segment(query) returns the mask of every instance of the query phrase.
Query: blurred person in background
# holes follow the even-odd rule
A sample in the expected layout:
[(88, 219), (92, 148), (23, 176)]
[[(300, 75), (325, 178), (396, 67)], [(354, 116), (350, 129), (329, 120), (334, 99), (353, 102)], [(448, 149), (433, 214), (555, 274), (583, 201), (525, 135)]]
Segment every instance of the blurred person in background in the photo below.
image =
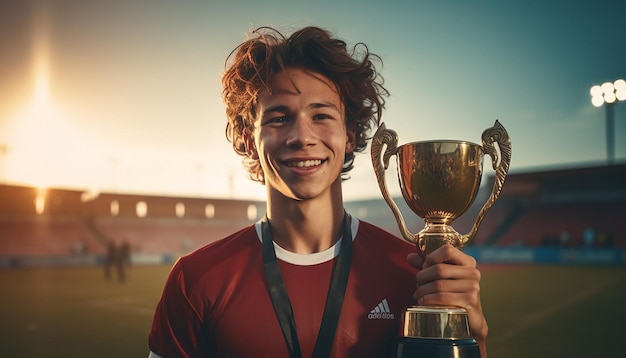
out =
[(131, 265), (131, 248), (128, 240), (121, 240), (115, 239), (113, 240), (108, 240), (107, 245), (107, 250), (105, 255), (104, 270), (105, 277), (108, 281), (112, 279), (112, 272), (115, 271), (118, 283), (124, 283), (127, 279), (127, 270)]
[(114, 267), (117, 254), (117, 249), (116, 242), (110, 238), (107, 242), (106, 252), (104, 259), (104, 275), (106, 280), (111, 280), (112, 271)]

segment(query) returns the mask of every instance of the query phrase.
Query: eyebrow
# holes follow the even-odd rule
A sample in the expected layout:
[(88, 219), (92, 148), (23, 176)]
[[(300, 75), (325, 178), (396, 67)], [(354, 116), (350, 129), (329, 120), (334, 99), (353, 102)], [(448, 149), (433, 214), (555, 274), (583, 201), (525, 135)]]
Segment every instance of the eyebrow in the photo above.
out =
[[(335, 104), (328, 102), (315, 102), (310, 104), (305, 108), (310, 109), (328, 108), (336, 110), (338, 112), (340, 112), (339, 108)], [(262, 116), (268, 113), (275, 112), (285, 113), (289, 112), (289, 107), (285, 105), (276, 105), (268, 108), (263, 111)]]
[(307, 108), (311, 108), (315, 109), (320, 108), (330, 108), (340, 112), (339, 108), (333, 103), (329, 102), (315, 102), (308, 105)]

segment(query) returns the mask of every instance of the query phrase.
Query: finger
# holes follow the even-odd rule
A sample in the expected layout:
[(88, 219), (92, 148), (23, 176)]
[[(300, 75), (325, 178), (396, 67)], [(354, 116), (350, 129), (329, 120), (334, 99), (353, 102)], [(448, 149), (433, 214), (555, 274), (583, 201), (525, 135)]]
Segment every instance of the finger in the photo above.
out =
[(442, 263), (444, 264), (437, 264), (423, 269), (416, 273), (416, 281), (419, 287), (430, 282), (452, 280), (466, 280), (480, 282), (481, 278), (481, 273), (477, 268), (470, 266), (464, 266)]
[(476, 306), (479, 301), (478, 299), (479, 295), (479, 291), (466, 287), (453, 291), (438, 291), (421, 295), (420, 294), (421, 290), (425, 287), (421, 287), (416, 291), (416, 295), (415, 299), (417, 299), (419, 304), (430, 305), (434, 305), (455, 306), (470, 309)]
[[(419, 298), (430, 295), (447, 294), (466, 294), (478, 296), (480, 291), (480, 287), (479, 282), (474, 279), (450, 279), (444, 280), (429, 281), (425, 283), (418, 283), (417, 286), (414, 297)], [(454, 302), (449, 302), (446, 304), (454, 304)]]
[(441, 263), (445, 263), (457, 265), (476, 267), (476, 260), (471, 256), (464, 253), (460, 250), (448, 244), (446, 244), (435, 250), (427, 256), (422, 267), (424, 268)]
[(423, 265), (424, 261), (423, 257), (420, 254), (416, 253), (409, 253), (407, 257), (407, 262), (413, 267), (417, 269), (421, 269)]

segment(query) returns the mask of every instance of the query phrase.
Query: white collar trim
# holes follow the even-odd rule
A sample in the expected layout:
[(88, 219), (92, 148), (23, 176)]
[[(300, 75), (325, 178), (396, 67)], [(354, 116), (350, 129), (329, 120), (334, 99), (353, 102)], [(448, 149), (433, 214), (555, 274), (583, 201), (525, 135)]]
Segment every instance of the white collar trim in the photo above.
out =
[[(320, 264), (329, 261), (338, 256), (343, 238), (342, 237), (331, 247), (323, 251), (309, 254), (300, 254), (289, 251), (281, 247), (274, 242), (273, 243), (277, 258), (281, 260), (292, 264), (306, 266)], [(355, 217), (351, 215), (351, 226), (352, 240), (354, 240), (359, 227), (359, 220)], [(261, 221), (258, 221), (255, 225), (255, 229), (259, 240), (262, 244)]]

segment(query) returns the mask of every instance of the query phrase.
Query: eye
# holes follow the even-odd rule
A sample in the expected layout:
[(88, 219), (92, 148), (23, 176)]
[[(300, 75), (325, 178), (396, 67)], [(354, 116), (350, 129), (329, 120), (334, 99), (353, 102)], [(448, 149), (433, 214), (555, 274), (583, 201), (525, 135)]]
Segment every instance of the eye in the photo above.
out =
[(269, 117), (264, 119), (263, 121), (263, 125), (277, 125), (285, 123), (287, 120), (286, 116), (272, 116), (274, 117)]
[(331, 119), (334, 117), (329, 114), (325, 113), (318, 113), (313, 116), (314, 119), (317, 120)]

